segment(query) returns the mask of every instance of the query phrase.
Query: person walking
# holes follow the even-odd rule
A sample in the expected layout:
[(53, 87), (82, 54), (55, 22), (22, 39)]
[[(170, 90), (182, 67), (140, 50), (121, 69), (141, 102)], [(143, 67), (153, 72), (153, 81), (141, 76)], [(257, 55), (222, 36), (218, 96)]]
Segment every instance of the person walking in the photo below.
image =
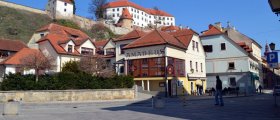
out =
[(222, 96), (222, 82), (219, 77), (220, 76), (216, 76), (216, 85), (215, 100), (215, 105), (225, 106), (224, 105), (224, 104)]
[(259, 88), (259, 93), (262, 94), (262, 86), (260, 84), (258, 88)]

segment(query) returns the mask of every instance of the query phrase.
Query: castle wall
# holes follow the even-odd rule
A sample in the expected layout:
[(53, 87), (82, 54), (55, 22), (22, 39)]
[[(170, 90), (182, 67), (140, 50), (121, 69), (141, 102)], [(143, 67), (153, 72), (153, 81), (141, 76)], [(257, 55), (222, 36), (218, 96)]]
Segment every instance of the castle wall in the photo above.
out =
[(0, 2), (0, 6), (4, 6), (16, 9), (23, 10), (39, 14), (45, 14), (47, 13), (43, 10), (33, 8), (26, 6), (21, 5), (9, 2), (1, 1)]

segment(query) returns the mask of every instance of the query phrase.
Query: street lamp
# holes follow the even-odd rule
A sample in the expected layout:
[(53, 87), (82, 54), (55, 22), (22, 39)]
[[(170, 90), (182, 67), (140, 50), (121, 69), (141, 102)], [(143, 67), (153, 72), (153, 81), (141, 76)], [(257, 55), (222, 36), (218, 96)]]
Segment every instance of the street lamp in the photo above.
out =
[(268, 0), (270, 6), (272, 10), (276, 15), (277, 13), (277, 17), (280, 12), (280, 1), (278, 0)]
[(275, 49), (275, 43), (270, 43), (269, 45), (271, 50), (274, 51)]

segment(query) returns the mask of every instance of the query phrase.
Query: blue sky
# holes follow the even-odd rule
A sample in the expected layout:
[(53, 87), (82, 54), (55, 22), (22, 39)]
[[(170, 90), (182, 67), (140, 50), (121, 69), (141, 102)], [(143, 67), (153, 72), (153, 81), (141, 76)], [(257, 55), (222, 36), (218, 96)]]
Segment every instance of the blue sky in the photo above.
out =
[[(277, 49), (280, 49), (280, 43), (278, 42), (280, 39), (280, 22), (277, 20), (280, 20), (280, 16), (278, 17), (272, 12), (268, 3), (267, 0), (130, 0), (133, 2), (147, 8), (151, 8), (156, 6), (160, 9), (165, 11), (171, 14), (176, 17), (176, 25), (188, 26), (198, 32), (200, 32), (207, 29), (209, 24), (212, 24), (216, 22), (222, 22), (223, 26), (226, 26), (228, 20), (239, 31), (254, 39), (263, 46), (264, 51), (264, 46), (267, 40), (268, 43), (273, 42), (277, 44)], [(44, 9), (48, 0), (6, 0), (8, 1), (29, 6), (40, 9)], [(87, 17), (91, 16), (88, 11), (89, 4), (91, 0), (76, 0), (77, 8), (77, 14), (81, 16)]]

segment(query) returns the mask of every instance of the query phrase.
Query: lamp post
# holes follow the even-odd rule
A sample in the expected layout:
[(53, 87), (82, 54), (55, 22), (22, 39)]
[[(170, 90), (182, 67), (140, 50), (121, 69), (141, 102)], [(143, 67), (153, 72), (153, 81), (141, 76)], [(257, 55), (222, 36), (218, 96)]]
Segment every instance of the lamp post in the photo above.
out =
[(273, 12), (278, 16), (278, 15), (280, 12), (280, 1), (278, 0), (268, 0), (270, 6)]

